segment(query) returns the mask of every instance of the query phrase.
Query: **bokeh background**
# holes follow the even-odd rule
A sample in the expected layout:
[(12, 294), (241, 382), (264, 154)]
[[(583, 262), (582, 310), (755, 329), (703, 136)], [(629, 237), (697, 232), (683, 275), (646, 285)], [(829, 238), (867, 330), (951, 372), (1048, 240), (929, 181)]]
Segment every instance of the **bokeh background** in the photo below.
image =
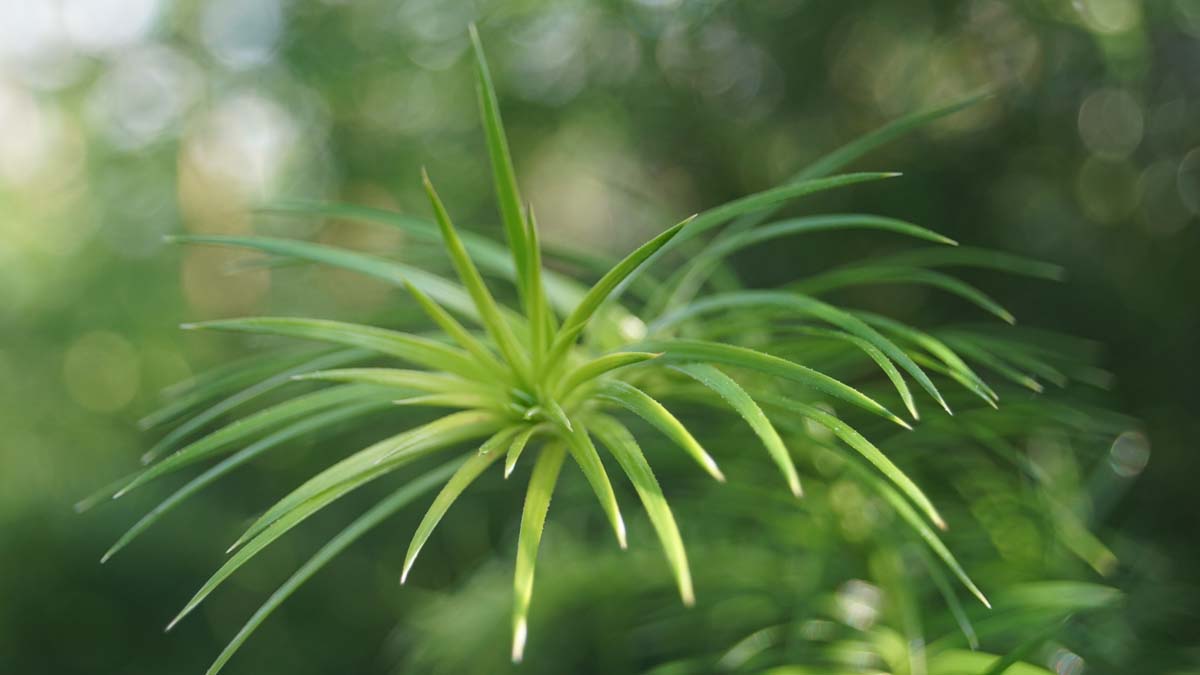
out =
[[(1097, 340), (1112, 378), (1109, 403), (1141, 421), (1151, 457), (1143, 473), (1110, 505), (1101, 534), (1127, 564), (1132, 649), (1157, 671), (1195, 672), (1200, 631), (1200, 507), (1196, 495), (1200, 358), (1200, 4), (1192, 0), (857, 2), (636, 0), (572, 1), (0, 0), (0, 534), (0, 671), (8, 673), (199, 673), (261, 598), (338, 522), (336, 518), (280, 542), (269, 563), (253, 564), (188, 625), (164, 637), (160, 628), (220, 558), (220, 543), (298, 473), (293, 459), (272, 459), (192, 504), (103, 568), (96, 559), (156, 495), (140, 495), (78, 517), (75, 500), (129, 469), (152, 440), (135, 429), (164, 386), (246, 351), (242, 342), (180, 333), (179, 322), (265, 312), (387, 318), (401, 298), (390, 288), (335, 271), (261, 268), (232, 250), (178, 248), (161, 241), (168, 233), (281, 233), (376, 251), (402, 251), (407, 243), (397, 233), (348, 223), (251, 218), (246, 207), (272, 197), (329, 198), (424, 214), (417, 172), (427, 166), (459, 220), (496, 233), (484, 147), (476, 116), (465, 26), (477, 21), (491, 57), (520, 177), (549, 242), (618, 253), (681, 216), (779, 182), (823, 152), (888, 120), (988, 87), (992, 98), (858, 161), (857, 168), (904, 171), (905, 177), (803, 205), (806, 210), (828, 205), (910, 219), (960, 240), (1056, 262), (1069, 271), (1060, 285), (987, 277), (980, 281), (1025, 323)], [(419, 626), (471, 626), (470, 606), (444, 604), (468, 584), (481, 603), (503, 598), (509, 548), (493, 555), (486, 500), (468, 503), (441, 545), (440, 570), (415, 591), (397, 588), (394, 576), (413, 517), (355, 547), (271, 619), (228, 672), (390, 672), (412, 661)], [(749, 283), (780, 283), (836, 258), (851, 259), (878, 246), (868, 237), (841, 235), (758, 249), (735, 262)], [(970, 307), (909, 288), (856, 298), (867, 306), (899, 307), (930, 322), (979, 319)]]

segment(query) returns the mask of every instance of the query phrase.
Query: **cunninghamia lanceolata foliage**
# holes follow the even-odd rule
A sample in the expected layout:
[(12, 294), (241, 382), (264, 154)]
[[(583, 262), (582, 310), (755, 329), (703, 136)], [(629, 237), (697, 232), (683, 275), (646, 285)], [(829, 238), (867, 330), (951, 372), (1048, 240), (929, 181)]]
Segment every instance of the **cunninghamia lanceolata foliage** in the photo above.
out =
[[(400, 228), (417, 240), (442, 242), (457, 280), (403, 262), (303, 241), (254, 236), (178, 236), (176, 242), (252, 249), (282, 259), (322, 263), (401, 285), (438, 331), (435, 335), (311, 318), (263, 317), (213, 321), (184, 327), (268, 335), (337, 345), (328, 351), (255, 358), (200, 376), (173, 392), (173, 401), (143, 421), (146, 428), (177, 424), (143, 458), (149, 465), (79, 505), (86, 508), (103, 496), (118, 497), (161, 476), (223, 456), (142, 518), (104, 556), (105, 561), (188, 497), (240, 466), (297, 437), (319, 435), (367, 415), (416, 405), (452, 411), (433, 421), (380, 440), (323, 470), (268, 508), (230, 548), (231, 556), (170, 623), (172, 627), (249, 559), (311, 515), (372, 480), (391, 477), (400, 487), (319, 549), (259, 610), (220, 655), (209, 672), (214, 674), (278, 605), (342, 549), (387, 517), (438, 488), (402, 562), (402, 581), (447, 510), (481, 473), (502, 461), (506, 479), (523, 460), (531, 465), (519, 533), (514, 590), (512, 659), (523, 658), (537, 552), (552, 494), (567, 456), (582, 473), (621, 548), (626, 546), (625, 525), (603, 451), (631, 482), (659, 539), (684, 604), (695, 601), (687, 555), (674, 517), (642, 446), (665, 437), (714, 480), (725, 480), (713, 454), (663, 402), (675, 394), (735, 414), (748, 426), (781, 474), (780, 487), (801, 498), (803, 481), (785, 439), (821, 426), (868, 466), (867, 475), (950, 572), (985, 605), (987, 601), (931, 527), (947, 527), (931, 499), (851, 422), (876, 418), (907, 429), (910, 423), (863, 390), (778, 352), (745, 336), (799, 336), (841, 346), (876, 366), (913, 422), (919, 417), (910, 381), (948, 414), (950, 408), (930, 373), (995, 406), (997, 397), (968, 361), (1037, 389), (1036, 375), (1053, 376), (1036, 357), (964, 335), (945, 340), (887, 317), (835, 306), (819, 298), (829, 291), (859, 284), (898, 283), (927, 285), (957, 295), (1010, 322), (1011, 315), (983, 292), (938, 270), (947, 266), (984, 267), (1053, 278), (1056, 268), (1010, 256), (965, 248), (921, 226), (877, 215), (831, 214), (768, 221), (782, 205), (801, 196), (898, 175), (834, 172), (883, 143), (973, 103), (972, 99), (896, 121), (821, 158), (785, 184), (715, 207), (668, 228), (604, 271), (591, 287), (544, 267), (534, 211), (520, 195), (488, 67), (478, 37), (472, 32), (480, 108), (507, 247), (457, 229), (428, 176), (423, 177), (434, 221), (348, 205), (284, 203), (274, 212), (355, 219)], [(937, 246), (825, 272), (777, 290), (712, 291), (714, 274), (729, 275), (728, 256), (761, 242), (813, 232), (845, 229), (878, 230), (925, 241)], [(296, 386), (296, 381), (324, 384), (209, 432), (210, 422), (270, 392)], [(468, 451), (421, 475), (400, 474), (420, 459), (469, 447)], [(484, 276), (512, 283), (519, 309), (498, 302)], [(644, 271), (658, 261), (678, 266), (657, 279)], [(632, 431), (638, 417), (661, 436), (641, 438)], [(742, 334), (719, 337), (728, 325), (738, 325)]]

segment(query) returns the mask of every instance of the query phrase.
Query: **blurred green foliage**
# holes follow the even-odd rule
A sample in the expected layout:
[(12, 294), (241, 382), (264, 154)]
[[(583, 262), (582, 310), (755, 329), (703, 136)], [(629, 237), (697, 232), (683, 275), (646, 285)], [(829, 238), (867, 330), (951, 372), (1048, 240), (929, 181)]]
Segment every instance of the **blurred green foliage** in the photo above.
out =
[[(805, 212), (834, 207), (906, 218), (968, 243), (1031, 255), (1066, 266), (1070, 278), (1060, 285), (981, 274), (969, 278), (1010, 307), (1023, 324), (1094, 338), (1115, 378), (1104, 404), (1140, 420), (1153, 446), (1145, 473), (1122, 467), (1118, 427), (1062, 448), (1031, 433), (1021, 445), (1093, 505), (1089, 525), (1122, 561), (1107, 582), (1125, 592), (1120, 607), (1071, 621), (1060, 646), (1040, 646), (1033, 659), (1061, 673), (1094, 672), (1195, 672), (1200, 621), (1198, 519), (1193, 487), (1197, 357), (1200, 230), (1200, 9), (1187, 0), (976, 1), (935, 3), (697, 2), (268, 2), (136, 0), (26, 2), (0, 2), (0, 308), (0, 552), (0, 670), (7, 672), (202, 672), (228, 635), (312, 549), (383, 492), (362, 495), (279, 543), (184, 629), (164, 638), (160, 628), (215, 565), (241, 522), (296, 482), (325, 448), (306, 441), (244, 472), (172, 516), (179, 532), (155, 531), (103, 568), (97, 558), (155, 496), (147, 493), (77, 518), (70, 504), (128, 469), (153, 440), (135, 428), (166, 385), (248, 351), (244, 342), (178, 333), (179, 322), (254, 313), (393, 319), (402, 303), (393, 289), (331, 270), (258, 267), (238, 253), (164, 246), (165, 233), (285, 233), (356, 248), (422, 254), (403, 238), (349, 223), (249, 218), (245, 207), (267, 197), (333, 198), (424, 214), (416, 169), (426, 164), (461, 220), (498, 235), (474, 110), (465, 25), (475, 19), (489, 42), (518, 170), (548, 242), (620, 253), (682, 215), (772, 185), (821, 153), (889, 119), (985, 87), (996, 92), (987, 102), (870, 156), (855, 168), (903, 170), (905, 178), (804, 204)], [(653, 549), (598, 554), (599, 522), (556, 505), (548, 530), (539, 581), (527, 672), (758, 671), (785, 663), (815, 634), (829, 643), (855, 625), (838, 605), (856, 602), (920, 555), (903, 543), (885, 547), (890, 525), (849, 482), (830, 482), (835, 511), (739, 512), (762, 498), (730, 489), (778, 479), (748, 462), (717, 495), (698, 481), (676, 487), (684, 539), (697, 566), (698, 608), (678, 608), (666, 567)], [(334, 563), (265, 624), (228, 672), (503, 672), (507, 665), (508, 571), (519, 495), (492, 479), (449, 514), (408, 589), (395, 582), (418, 513), (404, 512)], [(1052, 510), (1010, 471), (965, 455), (961, 467), (922, 470), (922, 484), (955, 495), (979, 482), (1024, 496), (972, 504), (969, 523), (946, 538), (986, 591), (1046, 578), (1101, 578), (1057, 548)], [(860, 235), (830, 234), (747, 251), (735, 263), (750, 285), (772, 285), (880, 250), (887, 242)], [(844, 296), (861, 307), (902, 312), (927, 324), (982, 321), (977, 309), (909, 287), (865, 287)], [(890, 605), (879, 624), (902, 632), (917, 616), (931, 642), (956, 630), (929, 579), (907, 590), (918, 612)], [(1032, 632), (1054, 616), (1017, 619)], [(648, 525), (636, 522), (630, 537), (649, 541)], [(563, 502), (587, 499), (581, 480)]]

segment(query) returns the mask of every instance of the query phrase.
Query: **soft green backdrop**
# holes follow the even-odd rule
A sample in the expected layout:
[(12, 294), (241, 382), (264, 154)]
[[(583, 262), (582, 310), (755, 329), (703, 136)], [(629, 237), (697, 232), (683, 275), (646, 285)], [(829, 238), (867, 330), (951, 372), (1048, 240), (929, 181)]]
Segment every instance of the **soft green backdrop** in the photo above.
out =
[[(261, 312), (386, 318), (401, 299), (394, 291), (338, 272), (249, 268), (231, 251), (181, 250), (159, 241), (165, 232), (276, 232), (386, 252), (406, 246), (398, 236), (348, 224), (250, 220), (243, 208), (271, 195), (336, 198), (424, 214), (417, 172), (426, 165), (462, 223), (494, 223), (467, 55), (466, 24), (477, 20), (493, 60), (519, 174), (549, 241), (619, 252), (685, 214), (773, 184), (819, 153), (896, 116), (988, 86), (994, 98), (860, 161), (859, 168), (904, 171), (906, 177), (807, 203), (905, 217), (968, 243), (1023, 253), (1065, 265), (1070, 278), (1057, 286), (981, 275), (977, 281), (1027, 323), (1103, 342), (1115, 407), (1142, 420), (1152, 448), (1148, 468), (1110, 510), (1099, 534), (1122, 555), (1135, 658), (1155, 669), (1197, 667), (1200, 509), (1195, 498), (1200, 321), (1200, 6), (1190, 0), (1123, 0), (821, 3), (661, 0), (586, 2), (333, 1), (1, 0), (0, 5), (0, 573), (0, 671), (8, 673), (199, 673), (256, 602), (339, 521), (326, 519), (247, 570), (186, 628), (164, 637), (160, 627), (212, 568), (233, 528), (301, 474), (284, 456), (262, 463), (172, 516), (177, 530), (159, 529), (102, 568), (97, 557), (155, 495), (140, 495), (77, 517), (73, 501), (129, 468), (151, 441), (134, 427), (164, 386), (244, 351), (244, 342), (178, 332), (182, 321)], [(418, 590), (399, 590), (394, 577), (416, 513), (327, 569), (264, 627), (229, 672), (385, 672), (413, 659), (415, 626), (434, 615), (470, 631), (472, 618), (437, 603), (498, 570), (503, 590), (511, 539), (488, 529), (490, 504), (516, 496), (498, 488), (464, 504), (441, 543), (443, 568)], [(866, 237), (840, 234), (757, 250), (736, 260), (748, 282), (767, 285), (880, 245)], [(971, 307), (913, 291), (853, 296), (863, 307), (897, 307), (932, 322), (978, 319)]]

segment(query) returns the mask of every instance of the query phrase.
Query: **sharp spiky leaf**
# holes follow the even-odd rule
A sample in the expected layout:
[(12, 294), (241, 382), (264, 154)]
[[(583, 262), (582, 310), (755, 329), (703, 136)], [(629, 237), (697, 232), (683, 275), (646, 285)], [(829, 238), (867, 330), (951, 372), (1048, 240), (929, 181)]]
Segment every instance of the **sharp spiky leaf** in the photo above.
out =
[(493, 396), (485, 393), (467, 392), (459, 393), (433, 394), (418, 395), (394, 400), (393, 403), (398, 406), (456, 408), (468, 409), (479, 408), (499, 408), (503, 405)]
[(177, 447), (178, 443), (207, 424), (239, 406), (276, 389), (291, 381), (298, 375), (309, 372), (344, 365), (363, 358), (369, 353), (359, 350), (343, 350), (330, 354), (326, 354), (278, 373), (224, 399), (207, 409), (193, 416), (172, 430), (141, 456), (143, 463), (148, 463)]
[(864, 284), (881, 284), (904, 283), (931, 286), (960, 297), (1009, 323), (1015, 323), (1015, 318), (1008, 310), (978, 288), (945, 274), (930, 270), (870, 264), (852, 266), (813, 277), (793, 285), (793, 289), (810, 294), (821, 294), (833, 289)]
[(722, 257), (747, 247), (782, 237), (798, 234), (833, 230), (856, 229), (883, 231), (957, 247), (958, 242), (930, 229), (899, 219), (868, 214), (828, 214), (787, 219), (742, 232), (717, 241), (703, 253), (703, 258)]
[(526, 307), (531, 343), (531, 355), (535, 372), (540, 373), (545, 350), (549, 347), (550, 336), (555, 328), (555, 319), (548, 307), (542, 282), (542, 266), (539, 235), (537, 223), (532, 207), (530, 207), (526, 235), (526, 286), (527, 290)]
[(686, 240), (744, 214), (761, 210), (802, 196), (861, 183), (896, 177), (901, 174), (893, 172), (859, 172), (803, 180), (782, 185), (734, 200), (701, 213), (686, 229), (680, 241)]
[(865, 311), (856, 311), (856, 315), (867, 323), (877, 327), (881, 330), (888, 331), (919, 346), (943, 362), (945, 366), (972, 384), (976, 391), (986, 400), (996, 398), (995, 392), (952, 350), (941, 341), (926, 332), (913, 328), (893, 319)]
[(991, 604), (936, 533), (905, 498), (896, 490), (868, 472), (864, 471), (859, 474), (873, 484), (876, 491), (883, 496), (905, 523), (909, 525), (928, 546), (935, 556), (942, 561), (949, 570), (963, 585), (974, 596), (985, 606), (990, 608)]
[(386, 392), (372, 386), (351, 384), (322, 390), (291, 399), (234, 422), (190, 444), (146, 468), (115, 494), (114, 499), (150, 481), (226, 451), (233, 445), (249, 438), (256, 434), (295, 419), (337, 406), (387, 396)]
[(530, 425), (514, 437), (507, 451), (504, 470), (504, 477), (507, 479), (513, 471), (517, 462), (533, 436), (538, 433), (547, 430), (547, 427), (542, 425)]
[(613, 529), (619, 545), (623, 549), (627, 547), (626, 528), (609, 478), (586, 428), (581, 421), (576, 420), (570, 432), (564, 434), (569, 451), (587, 480)]
[(494, 183), (502, 220), (516, 268), (518, 283), (523, 299), (529, 290), (524, 288), (525, 268), (527, 264), (524, 220), (521, 210), (522, 201), (519, 192), (514, 169), (491, 75), (477, 31), (472, 23), (470, 30), (470, 35), (475, 58), (479, 104), (491, 163)]
[(948, 344), (956, 344), (969, 343), (986, 350), (1007, 361), (1017, 368), (1023, 369), (1060, 387), (1066, 387), (1072, 378), (1064, 371), (1071, 370), (1071, 360), (1077, 356), (1076, 348), (1071, 348), (1070, 354), (1063, 354), (1053, 350), (1049, 350), (1017, 340), (985, 334), (974, 330), (938, 331), (939, 337)]
[(635, 488), (659, 539), (674, 574), (683, 604), (690, 606), (695, 603), (695, 598), (691, 574), (682, 540), (675, 519), (650, 466), (631, 432), (612, 417), (599, 416), (592, 420), (594, 433), (617, 460)]
[[(734, 200), (700, 213), (691, 220), (675, 240), (675, 245), (745, 214), (765, 209), (802, 196), (856, 184), (899, 176), (899, 173), (853, 173), (802, 181), (775, 187)], [(619, 297), (636, 276), (636, 272), (630, 274), (613, 293), (613, 297)], [(651, 256), (651, 264), (669, 248), (665, 246)]]
[(940, 392), (924, 371), (899, 347), (861, 319), (848, 312), (816, 299), (797, 293), (782, 291), (745, 291), (712, 295), (693, 303), (669, 316), (663, 317), (650, 326), (655, 331), (668, 327), (686, 318), (722, 309), (756, 307), (776, 307), (815, 317), (869, 342), (882, 351), (913, 377), (924, 390), (949, 413), (949, 407)]
[(717, 480), (723, 482), (725, 478), (715, 461), (678, 419), (656, 400), (641, 390), (627, 383), (613, 380), (599, 384), (596, 394), (598, 398), (611, 401), (632, 412), (660, 430), (665, 435), (687, 452), (703, 469)]
[(478, 369), (465, 353), (428, 338), (370, 326), (337, 321), (291, 317), (255, 317), (253, 318), (220, 320), (184, 325), (190, 329), (208, 329), (280, 336), (333, 343), (362, 348), (401, 359), (421, 366), (450, 372), (470, 378), (477, 377)]
[(298, 353), (278, 353), (258, 354), (200, 374), (166, 388), (162, 393), (168, 400), (163, 406), (139, 420), (137, 425), (145, 431), (172, 422), (188, 412), (216, 399), (230, 395), (242, 389), (256, 384), (296, 365), (328, 353), (327, 349), (305, 351)]
[[(406, 554), (400, 580), (401, 585), (405, 582), (418, 554), (427, 540), (450, 507), (470, 484), (489, 466), (499, 458), (500, 452), (472, 452), (451, 477), (436, 497), (417, 528)], [(483, 448), (508, 441), (517, 430), (513, 428), (506, 428), (496, 433), (484, 444)]]
[[(428, 241), (440, 241), (441, 237), (438, 227), (432, 222), (381, 209), (349, 205), (305, 202), (285, 202), (271, 208), (275, 211), (320, 217), (331, 217), (389, 226)], [(459, 236), (471, 257), (482, 269), (492, 275), (516, 282), (517, 276), (515, 265), (507, 248), (487, 238), (467, 232), (460, 232)], [(560, 312), (568, 312), (576, 306), (586, 291), (586, 287), (571, 278), (543, 268), (542, 277), (548, 302)], [(459, 298), (466, 308), (460, 308), (427, 287), (421, 287), (434, 298), (455, 311), (466, 310), (468, 316), (474, 316), (474, 306), (465, 290), (452, 284), (460, 293)], [(380, 273), (389, 273), (394, 283), (405, 277), (393, 269), (389, 272), (380, 269)], [(363, 273), (371, 273), (362, 268)]]
[(565, 376), (558, 388), (558, 394), (564, 396), (575, 390), (579, 386), (593, 380), (607, 372), (628, 366), (646, 362), (659, 356), (658, 354), (638, 352), (619, 352), (602, 356), (583, 364)]
[(629, 349), (663, 352), (662, 360), (671, 361), (721, 363), (737, 367), (748, 368), (800, 383), (855, 405), (906, 428), (911, 428), (908, 424), (873, 399), (846, 384), (805, 366), (774, 356), (743, 347), (697, 340), (670, 339), (666, 340), (653, 340), (631, 345)]
[(884, 352), (871, 343), (855, 335), (839, 331), (812, 326), (805, 326), (800, 329), (801, 333), (830, 339), (848, 342), (858, 348), (880, 367), (899, 395), (910, 415), (915, 420), (920, 418), (911, 392), (903, 377), (892, 361)]
[(481, 393), (493, 391), (495, 387), (473, 380), (465, 379), (459, 376), (428, 371), (388, 368), (346, 368), (311, 372), (292, 376), (297, 380), (319, 380), (377, 385), (383, 387), (391, 387), (403, 390), (413, 390), (434, 393), (453, 393), (467, 391)]
[(821, 409), (793, 400), (771, 395), (766, 401), (786, 412), (799, 415), (809, 419), (826, 428), (861, 455), (874, 466), (923, 512), (926, 517), (941, 529), (946, 529), (946, 523), (932, 503), (921, 489), (877, 447), (844, 421)]
[(802, 494), (800, 480), (793, 461), (783, 441), (763, 411), (753, 399), (737, 382), (715, 367), (707, 364), (684, 364), (672, 367), (689, 376), (715, 392), (739, 415), (747, 422), (766, 448), (772, 459), (782, 472), (792, 494), (798, 497)]
[(1030, 375), (1019, 370), (987, 350), (965, 339), (950, 337), (945, 339), (947, 344), (968, 359), (974, 361), (978, 364), (1023, 387), (1039, 393), (1043, 391), (1042, 385)]
[(240, 548), (213, 574), (166, 627), (167, 632), (189, 614), (225, 580), (263, 549), (304, 520), (350, 491), (352, 487), (348, 485), (330, 489), (302, 503), (275, 520), (270, 525)]
[(508, 371), (501, 362), (496, 359), (492, 352), (453, 317), (428, 296), (411, 284), (406, 284), (406, 288), (429, 317), (449, 336), (473, 357), (484, 368), (490, 371), (501, 380), (508, 378)]
[[(435, 214), (446, 248), (457, 274), (473, 300), (481, 320), (507, 362), (514, 365), (523, 364), (528, 367), (526, 360), (510, 327), (503, 318), (501, 311), (468, 253), (427, 175), (423, 173), (424, 186)], [(518, 239), (512, 243), (515, 251), (522, 240)]]
[(562, 357), (584, 328), (590, 318), (621, 282), (656, 252), (660, 250), (693, 219), (689, 218), (658, 235), (632, 252), (613, 268), (592, 287), (565, 320), (558, 334), (555, 338), (547, 358), (547, 367), (551, 367), (557, 359)]
[(450, 414), (434, 421), (384, 439), (340, 461), (314, 476), (277, 502), (255, 521), (229, 549), (235, 549), (264, 530), (276, 520), (304, 503), (332, 489), (349, 484), (356, 487), (396, 469), (437, 449), (494, 433), (502, 426), (494, 414), (481, 411), (465, 411)]
[(118, 540), (102, 557), (101, 562), (105, 562), (181, 503), (221, 477), (265, 452), (293, 439), (307, 434), (324, 432), (335, 428), (342, 421), (384, 409), (390, 405), (385, 400), (348, 405), (304, 418), (247, 446), (243, 449), (228, 457), (191, 480), (158, 505), (148, 512), (129, 529)]
[(943, 375), (959, 383), (962, 387), (976, 396), (993, 408), (997, 408), (999, 397), (986, 383), (979, 379), (970, 377), (959, 370), (948, 366), (944, 363), (922, 352), (915, 351), (910, 354), (913, 360), (929, 371)]
[(527, 619), (531, 600), (536, 560), (550, 500), (565, 456), (564, 448), (558, 443), (550, 443), (542, 449), (535, 464), (528, 486), (521, 519), (514, 576), (513, 637), (512, 660), (518, 662), (522, 661), (528, 632)]
[(666, 304), (654, 304), (648, 314), (653, 316), (659, 314), (660, 307), (668, 311), (690, 300), (718, 266), (722, 259), (742, 249), (775, 239), (797, 234), (844, 229), (863, 229), (890, 232), (947, 245), (957, 246), (957, 242), (929, 229), (897, 219), (867, 214), (829, 214), (788, 219), (716, 239), (677, 273), (670, 283), (673, 287), (670, 297), (660, 301)]
[(937, 120), (977, 104), (992, 95), (990, 91), (981, 91), (929, 110), (915, 112), (896, 119), (831, 151), (802, 169), (792, 180), (796, 180), (827, 174), (840, 169), (874, 149), (914, 131), (922, 128)]
[(327, 542), (308, 560), (287, 579), (250, 618), (223, 650), (205, 674), (216, 675), (249, 637), (287, 598), (330, 561), (367, 532), (398, 511), (446, 479), (459, 463), (456, 459), (424, 474), (418, 478), (408, 482), (355, 520)]
[(571, 418), (561, 406), (556, 399), (551, 398), (544, 401), (542, 407), (548, 419), (569, 432), (573, 431), (574, 424)]

